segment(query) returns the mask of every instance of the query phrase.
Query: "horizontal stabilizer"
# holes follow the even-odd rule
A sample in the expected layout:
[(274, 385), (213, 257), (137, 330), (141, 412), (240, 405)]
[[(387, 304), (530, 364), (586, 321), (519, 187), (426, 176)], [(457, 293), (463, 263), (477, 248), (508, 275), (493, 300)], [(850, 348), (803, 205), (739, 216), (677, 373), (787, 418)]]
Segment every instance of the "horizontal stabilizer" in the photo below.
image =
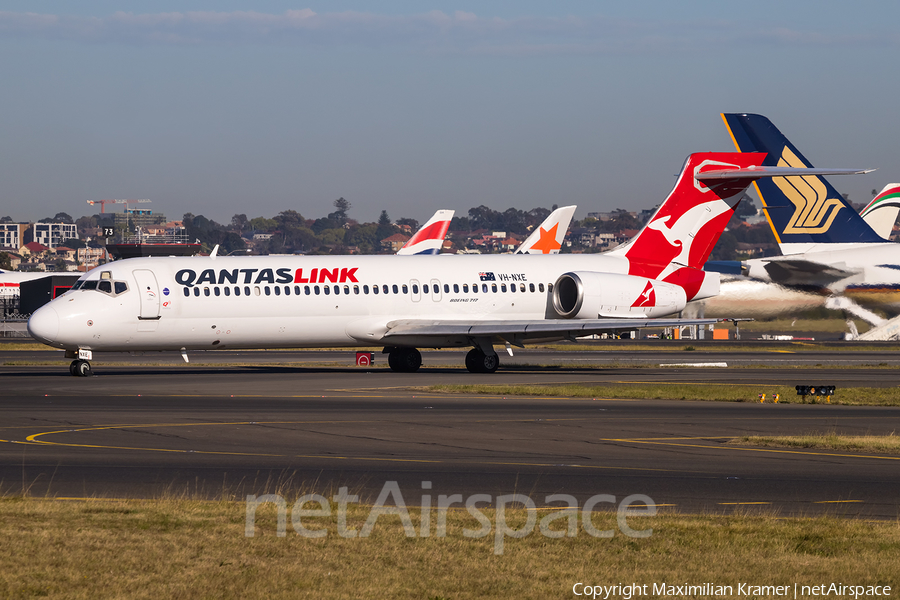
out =
[(854, 274), (855, 273), (818, 262), (798, 259), (789, 260), (773, 260), (765, 263), (765, 269), (773, 282), (785, 285), (803, 285), (824, 287)]
[(711, 170), (702, 172), (696, 175), (697, 180), (728, 179), (757, 179), (768, 177), (805, 176), (816, 175), (834, 175), (867, 174), (876, 169), (853, 169), (803, 168), (768, 166), (760, 166), (740, 169)]

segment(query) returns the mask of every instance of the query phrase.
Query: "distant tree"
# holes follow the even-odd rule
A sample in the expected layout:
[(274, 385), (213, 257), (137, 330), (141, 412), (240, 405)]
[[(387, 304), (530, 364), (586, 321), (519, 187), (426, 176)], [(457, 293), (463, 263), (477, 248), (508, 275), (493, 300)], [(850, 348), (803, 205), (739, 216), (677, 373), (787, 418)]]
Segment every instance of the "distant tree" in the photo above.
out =
[(260, 216), (261, 217), (256, 217), (250, 220), (250, 228), (252, 231), (267, 232), (271, 232), (278, 227), (278, 223), (274, 219), (270, 219)]
[(382, 210), (377, 223), (376, 235), (379, 241), (388, 237), (394, 233), (394, 226), (386, 210)]
[(5, 252), (0, 252), (0, 269), (12, 270), (11, 257), (9, 253)]
[(451, 221), (449, 230), (455, 232), (467, 232), (472, 230), (470, 219), (467, 217), (462, 217), (454, 216)]
[(240, 234), (248, 227), (250, 222), (245, 214), (234, 214), (231, 221), (232, 225), (232, 228)]
[(45, 218), (38, 221), (40, 223), (66, 223), (70, 224), (75, 223), (73, 219), (68, 213), (62, 212), (58, 212), (54, 217), (50, 218)]
[(494, 229), (494, 224), (498, 219), (499, 213), (483, 205), (476, 207), (470, 208), (468, 212), (470, 225), (472, 229)]
[(2, 216), (4, 217), (0, 217), (0, 223), (14, 223), (13, 219), (9, 216)]
[(379, 248), (379, 239), (377, 236), (377, 231), (378, 225), (374, 223), (368, 223), (364, 224), (358, 224), (350, 228), (344, 238), (344, 244), (351, 246), (357, 246), (362, 254), (371, 254), (376, 252)]
[(80, 237), (89, 237), (94, 234), (95, 230), (99, 225), (97, 216), (82, 216), (75, 221), (76, 228)]
[(333, 202), (333, 206), (337, 209), (334, 213), (329, 214), (328, 217), (337, 221), (341, 227), (347, 223), (348, 218), (347, 214), (352, 205), (351, 203), (342, 197), (340, 197)]
[(724, 231), (715, 245), (710, 256), (710, 260), (737, 260), (737, 245), (738, 241), (735, 235), (730, 231)]
[(749, 195), (744, 194), (734, 213), (734, 218), (741, 221), (745, 221), (749, 217), (755, 216), (758, 212), (756, 207), (753, 202), (753, 200)]

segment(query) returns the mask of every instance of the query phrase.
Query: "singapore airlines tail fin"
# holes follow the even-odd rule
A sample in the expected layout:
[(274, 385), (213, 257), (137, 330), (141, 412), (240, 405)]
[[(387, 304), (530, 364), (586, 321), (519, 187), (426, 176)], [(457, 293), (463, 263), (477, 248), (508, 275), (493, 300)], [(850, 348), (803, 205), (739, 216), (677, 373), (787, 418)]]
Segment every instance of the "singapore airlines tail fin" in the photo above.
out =
[(577, 205), (572, 205), (559, 208), (550, 213), (544, 221), (536, 228), (531, 233), (515, 252), (517, 254), (558, 254)]
[(442, 209), (437, 211), (406, 243), (397, 253), (396, 255), (439, 254), (455, 211)]
[(883, 239), (889, 240), (900, 210), (900, 183), (891, 183), (886, 186), (859, 214), (871, 228)]
[[(760, 180), (755, 183), (765, 213), (783, 253), (792, 254), (818, 249), (838, 249), (837, 244), (879, 243), (884, 241), (831, 185), (827, 180), (820, 176), (811, 174)], [(768, 154), (762, 165), (785, 167), (813, 167), (810, 163), (790, 141), (765, 116), (754, 114), (728, 114), (721, 114), (737, 149), (742, 152), (764, 152)]]
[(718, 292), (718, 274), (703, 272), (703, 266), (750, 183), (763, 178), (833, 174), (858, 173), (863, 171), (848, 169), (811, 169), (786, 166), (763, 166), (766, 153), (697, 153), (688, 157), (673, 190), (657, 211), (635, 238), (608, 253), (613, 256), (624, 256), (629, 260), (628, 274), (663, 280), (684, 288), (688, 299), (706, 297)]

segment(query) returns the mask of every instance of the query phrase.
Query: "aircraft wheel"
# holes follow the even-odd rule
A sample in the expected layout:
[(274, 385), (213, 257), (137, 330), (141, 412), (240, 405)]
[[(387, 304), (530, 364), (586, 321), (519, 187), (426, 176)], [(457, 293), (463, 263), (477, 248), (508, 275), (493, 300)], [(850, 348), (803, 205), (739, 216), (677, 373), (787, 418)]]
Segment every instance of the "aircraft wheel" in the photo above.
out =
[(77, 372), (76, 371), (76, 367), (79, 361), (75, 360), (70, 364), (69, 369), (71, 375), (74, 376), (78, 376)]
[(70, 366), (70, 370), (74, 371), (74, 375), (82, 377), (89, 377), (93, 375), (91, 367), (88, 361), (81, 360), (77, 360)]
[(477, 348), (474, 348), (467, 353), (465, 361), (466, 367), (471, 373), (494, 373), (499, 367), (499, 356), (495, 353), (487, 355)]
[(478, 349), (471, 349), (467, 354), (465, 358), (465, 365), (468, 371), (474, 373), (480, 372), (479, 369), (479, 355), (483, 356), (483, 353)]
[(421, 353), (416, 348), (396, 348), (389, 353), (388, 358), (388, 364), (393, 371), (400, 372), (414, 372), (418, 370), (422, 363)]

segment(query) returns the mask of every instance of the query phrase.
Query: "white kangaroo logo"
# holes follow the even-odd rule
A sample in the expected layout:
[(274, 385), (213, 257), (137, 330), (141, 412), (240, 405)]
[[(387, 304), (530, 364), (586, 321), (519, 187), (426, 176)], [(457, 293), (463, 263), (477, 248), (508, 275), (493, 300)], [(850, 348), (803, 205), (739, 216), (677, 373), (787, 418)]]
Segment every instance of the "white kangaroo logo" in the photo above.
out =
[(679, 217), (676, 222), (669, 227), (668, 222), (673, 215), (667, 215), (649, 223), (646, 227), (660, 232), (672, 247), (680, 250), (679, 255), (671, 262), (686, 265), (689, 257), (694, 235), (711, 220), (730, 209), (729, 204), (720, 200), (716, 200), (694, 206)]

